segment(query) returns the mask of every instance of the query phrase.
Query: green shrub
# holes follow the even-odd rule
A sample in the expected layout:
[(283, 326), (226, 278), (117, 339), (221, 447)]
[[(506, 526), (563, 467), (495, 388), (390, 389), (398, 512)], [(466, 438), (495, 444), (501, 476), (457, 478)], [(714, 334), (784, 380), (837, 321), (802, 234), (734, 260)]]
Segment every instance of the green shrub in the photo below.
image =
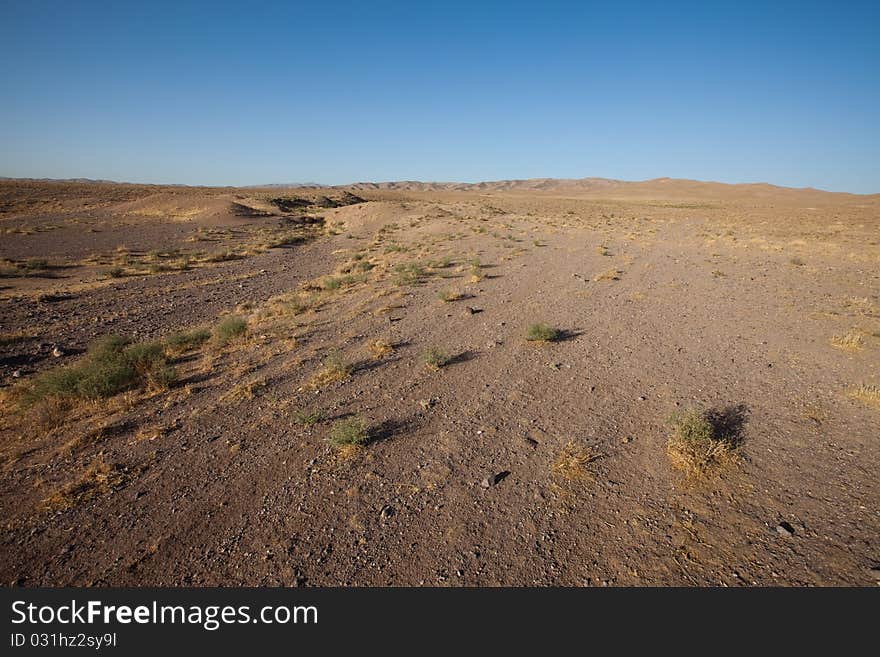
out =
[(370, 437), (367, 425), (363, 420), (357, 417), (352, 417), (336, 421), (333, 425), (330, 431), (329, 440), (332, 445), (339, 447), (354, 445), (355, 446), (361, 446), (367, 443)]
[(526, 339), (530, 341), (551, 342), (558, 340), (561, 335), (560, 331), (543, 323), (537, 323), (530, 326), (527, 330)]
[(35, 258), (30, 258), (20, 265), (20, 267), (26, 270), (33, 271), (40, 271), (44, 270), (49, 269), (49, 264), (47, 260)]
[(448, 355), (443, 351), (435, 347), (431, 347), (426, 350), (423, 355), (423, 361), (428, 368), (436, 371), (448, 364), (450, 359)]
[(165, 344), (168, 350), (175, 353), (182, 353), (194, 349), (208, 341), (211, 337), (211, 331), (203, 328), (179, 332), (169, 335), (165, 340)]
[(400, 263), (394, 267), (395, 277), (395, 282), (399, 285), (413, 285), (422, 281), (426, 273), (424, 267), (416, 263)]
[(176, 373), (165, 357), (164, 346), (159, 342), (131, 344), (126, 338), (110, 335), (92, 344), (83, 360), (73, 365), (51, 370), (37, 377), (26, 397), (28, 401), (38, 401), (49, 397), (95, 399), (106, 398), (127, 390), (139, 387), (159, 389), (167, 388), (175, 381)]
[(330, 276), (323, 279), (321, 283), (322, 290), (330, 291), (335, 291), (343, 287), (347, 287), (363, 281), (366, 279), (363, 275), (344, 274), (339, 276)]
[(323, 413), (320, 411), (298, 411), (294, 417), (294, 421), (298, 424), (304, 426), (312, 426), (323, 420)]
[(232, 315), (221, 320), (214, 328), (214, 337), (216, 342), (220, 345), (225, 345), (234, 339), (243, 336), (247, 331), (247, 321), (243, 317)]
[(322, 289), (329, 291), (335, 291), (341, 288), (342, 284), (341, 278), (333, 277), (327, 277), (322, 281), (321, 285)]
[(735, 461), (737, 457), (737, 446), (735, 437), (721, 433), (712, 422), (709, 412), (697, 408), (677, 412), (670, 416), (669, 421), (673, 431), (667, 443), (667, 453), (674, 466), (686, 472), (688, 476), (702, 476), (721, 466)]

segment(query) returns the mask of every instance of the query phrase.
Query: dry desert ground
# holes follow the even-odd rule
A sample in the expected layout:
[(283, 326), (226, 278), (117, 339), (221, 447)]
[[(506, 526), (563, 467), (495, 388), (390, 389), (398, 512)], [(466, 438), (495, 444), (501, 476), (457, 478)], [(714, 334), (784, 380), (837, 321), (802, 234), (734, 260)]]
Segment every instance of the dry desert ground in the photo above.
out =
[(880, 197), (663, 179), (638, 183), (587, 179), (518, 181), (472, 185), (396, 183), (327, 188), (213, 188), (9, 180), (0, 182), (0, 576), (8, 586), (367, 585), (876, 585), (880, 568)]

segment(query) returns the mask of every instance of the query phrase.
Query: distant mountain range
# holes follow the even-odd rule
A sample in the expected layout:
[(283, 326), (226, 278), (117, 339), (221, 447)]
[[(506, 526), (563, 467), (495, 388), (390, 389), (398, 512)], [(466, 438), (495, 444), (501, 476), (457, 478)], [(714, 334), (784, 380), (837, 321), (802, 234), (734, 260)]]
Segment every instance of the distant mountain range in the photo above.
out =
[[(457, 182), (392, 181), (382, 182), (359, 182), (343, 185), (328, 185), (312, 182), (270, 183), (237, 187), (241, 189), (341, 188), (366, 191), (374, 190), (403, 191), (474, 191), (486, 193), (508, 191), (595, 194), (622, 192), (638, 196), (665, 195), (672, 193), (697, 197), (710, 197), (744, 193), (757, 196), (792, 193), (847, 194), (846, 192), (832, 192), (811, 188), (796, 188), (779, 186), (766, 183), (738, 183), (734, 184), (670, 178), (659, 178), (642, 181), (628, 181), (595, 177), (573, 179), (543, 178), (502, 180), (471, 183)], [(142, 183), (128, 183), (102, 179), (76, 178), (59, 179), (43, 178), (16, 178), (0, 176), (3, 181), (15, 180), (39, 182), (113, 184), (146, 184)], [(208, 186), (164, 184), (156, 186), (195, 187), (229, 187), (225, 186)]]

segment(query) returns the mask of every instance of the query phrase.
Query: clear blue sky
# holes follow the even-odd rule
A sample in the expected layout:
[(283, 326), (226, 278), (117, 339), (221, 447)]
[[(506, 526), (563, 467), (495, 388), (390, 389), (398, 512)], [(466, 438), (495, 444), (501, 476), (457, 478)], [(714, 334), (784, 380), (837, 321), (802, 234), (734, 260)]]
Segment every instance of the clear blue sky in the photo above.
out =
[(219, 184), (310, 181), (326, 183), (404, 179), (473, 181), (511, 178), (600, 176), (633, 180), (665, 176), (734, 182), (757, 181), (856, 192), (880, 192), (880, 2), (739, 1), (667, 2), (415, 2), (121, 2), (0, 0), (0, 176), (87, 177), (132, 181)]

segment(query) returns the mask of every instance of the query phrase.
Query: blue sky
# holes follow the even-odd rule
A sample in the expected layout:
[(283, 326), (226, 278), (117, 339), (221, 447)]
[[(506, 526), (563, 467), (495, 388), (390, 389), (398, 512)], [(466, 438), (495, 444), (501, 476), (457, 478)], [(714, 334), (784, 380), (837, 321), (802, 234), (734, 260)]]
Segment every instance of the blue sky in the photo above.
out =
[(332, 184), (366, 180), (489, 180), (510, 178), (599, 176), (632, 180), (665, 176), (734, 182), (765, 181), (777, 184), (869, 193), (880, 192), (880, 7), (878, 2), (500, 2), (248, 2), (62, 2), (0, 0), (0, 145), (0, 176), (87, 177), (130, 181), (217, 184), (313, 181)]

